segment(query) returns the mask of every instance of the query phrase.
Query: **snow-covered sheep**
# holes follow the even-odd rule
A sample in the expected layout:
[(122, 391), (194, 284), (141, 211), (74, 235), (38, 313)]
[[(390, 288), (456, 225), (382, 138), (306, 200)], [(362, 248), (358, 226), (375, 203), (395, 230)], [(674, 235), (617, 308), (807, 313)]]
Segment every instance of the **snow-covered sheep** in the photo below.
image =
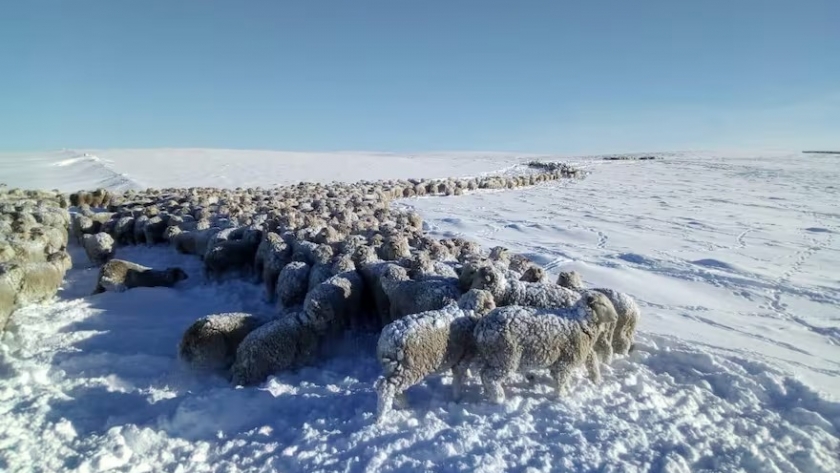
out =
[(82, 239), (85, 234), (95, 233), (96, 224), (90, 217), (80, 214), (73, 214), (71, 221), (71, 232), (70, 232), (78, 244), (82, 244)]
[(287, 313), (280, 318), (264, 324), (249, 333), (238, 346), (234, 362), (231, 368), (231, 382), (235, 385), (249, 386), (261, 383), (270, 375), (288, 369), (294, 369), (311, 362), (321, 340), (318, 334), (306, 323), (301, 320), (298, 313)]
[[(612, 331), (604, 334), (597, 344), (598, 349), (604, 361), (608, 363), (612, 361), (612, 354), (627, 355), (634, 349), (634, 339), (637, 326), (641, 316), (641, 311), (633, 298), (627, 294), (608, 288), (593, 288), (589, 289), (604, 294), (611, 302), (617, 311), (618, 318)], [(562, 272), (558, 275), (557, 284), (577, 291), (584, 291), (582, 279), (579, 273), (574, 271)]]
[(535, 267), (536, 265), (534, 262), (524, 255), (516, 253), (510, 255), (509, 260), (509, 264), (508, 266), (510, 270), (520, 274), (526, 273), (531, 267)]
[(125, 216), (120, 218), (119, 218), (114, 226), (113, 237), (117, 244), (126, 245), (134, 244), (134, 217), (130, 216)]
[(376, 316), (378, 320), (378, 324), (381, 328), (391, 321), (390, 302), (382, 287), (381, 281), (381, 277), (386, 268), (395, 264), (391, 262), (380, 261), (374, 248), (367, 246), (362, 246), (357, 248), (353, 255), (353, 260), (364, 281), (363, 310), (373, 312)]
[(308, 290), (309, 274), (311, 270), (311, 266), (303, 261), (293, 261), (285, 266), (280, 272), (276, 283), (275, 292), (275, 296), (281, 309), (286, 309), (297, 306), (303, 303)]
[(421, 280), (431, 278), (459, 278), (459, 275), (452, 264), (448, 264), (444, 262), (433, 259), (427, 251), (417, 251), (408, 261), (409, 276), (413, 279)]
[(334, 250), (329, 244), (319, 244), (313, 254), (314, 262), (309, 275), (308, 289), (310, 292), (313, 288), (333, 275), (333, 264)]
[(17, 294), (20, 290), (24, 276), (24, 272), (21, 265), (10, 263), (0, 264), (0, 333), (2, 333), (16, 307)]
[(92, 235), (86, 233), (83, 238), (83, 244), (85, 252), (89, 260), (93, 265), (98, 266), (104, 264), (115, 256), (115, 243), (113, 238), (108, 234), (104, 232), (100, 232)]
[(188, 279), (187, 273), (179, 267), (170, 267), (162, 270), (158, 270), (124, 260), (112, 259), (100, 268), (97, 280), (97, 284), (92, 294), (99, 294), (107, 291), (122, 292), (135, 287), (173, 287), (176, 283)]
[(498, 306), (517, 305), (538, 308), (558, 308), (569, 307), (580, 299), (580, 294), (576, 291), (553, 284), (533, 283), (521, 281), (506, 276), (504, 271), (489, 265), (478, 267), (473, 276), (471, 288), (484, 289), (492, 293)]
[(257, 230), (250, 230), (245, 233), (244, 238), (237, 240), (228, 240), (218, 243), (205, 254), (204, 261), (205, 275), (209, 278), (217, 278), (226, 272), (235, 270), (244, 273), (253, 269), (253, 264), (262, 236), (261, 231)]
[(227, 370), (235, 360), (237, 348), (245, 337), (252, 331), (267, 321), (255, 315), (246, 313), (222, 313), (209, 315), (201, 318), (188, 327), (179, 343), (178, 348), (179, 359), (193, 369), (212, 371)]
[(380, 277), (382, 288), (389, 301), (390, 309), (390, 321), (396, 320), (406, 315), (433, 310), (438, 310), (455, 301), (461, 296), (457, 279), (430, 279), (418, 281), (410, 279), (405, 268), (396, 265), (386, 266)]
[(410, 249), (407, 237), (400, 235), (386, 237), (382, 245), (379, 249), (379, 255), (382, 260), (390, 261), (394, 261), (410, 257)]
[(364, 281), (362, 277), (354, 268), (348, 258), (340, 258), (334, 269), (337, 273), (311, 290), (305, 297), (303, 304), (303, 316), (311, 327), (319, 333), (323, 333), (327, 335), (336, 335), (342, 332), (345, 328), (360, 329), (369, 324), (361, 318), (362, 313), (362, 299), (364, 292)]
[(477, 322), (473, 333), (481, 365), (480, 373), (485, 396), (492, 402), (501, 403), (505, 397), (502, 384), (513, 373), (548, 368), (555, 383), (557, 396), (564, 394), (573, 369), (585, 364), (588, 371), (589, 379), (594, 383), (600, 382), (599, 358), (593, 347), (600, 333), (617, 320), (615, 308), (606, 296), (598, 292), (588, 291), (571, 307), (556, 309), (546, 309), (518, 306), (508, 306), (495, 309)]
[(382, 329), (377, 346), (377, 357), (383, 369), (383, 374), (374, 385), (378, 395), (377, 420), (383, 421), (390, 410), (395, 399), (404, 405), (404, 391), (430, 375), (443, 373), (449, 370), (453, 372), (453, 397), (457, 400), (471, 362), (476, 354), (473, 332), (478, 319), (495, 308), (492, 296), (488, 291), (470, 290), (459, 298), (458, 303), (451, 303), (441, 309), (412, 314), (390, 323)]
[(547, 284), (549, 281), (548, 276), (545, 270), (538, 266), (530, 266), (523, 272), (520, 281), (526, 282)]
[(46, 262), (21, 265), (23, 272), (22, 282), (16, 298), (16, 305), (22, 306), (47, 299), (55, 295), (62, 283), (65, 274), (72, 265), (71, 257), (65, 252), (56, 252), (48, 256)]
[(134, 219), (134, 225), (133, 229), (134, 241), (135, 244), (142, 244), (146, 243), (146, 239), (145, 226), (150, 220), (148, 215), (143, 214), (138, 216)]

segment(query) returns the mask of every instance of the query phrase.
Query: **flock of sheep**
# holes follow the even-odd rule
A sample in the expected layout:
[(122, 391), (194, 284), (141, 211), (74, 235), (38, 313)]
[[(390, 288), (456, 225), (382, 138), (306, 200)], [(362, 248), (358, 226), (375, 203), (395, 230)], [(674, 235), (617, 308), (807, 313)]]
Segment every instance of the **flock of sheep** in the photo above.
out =
[(305, 183), (278, 188), (221, 190), (213, 188), (168, 189), (112, 194), (104, 190), (71, 194), (68, 200), (56, 193), (41, 195), (15, 191), (19, 203), (2, 205), (0, 242), (0, 302), (17, 306), (32, 300), (11, 269), (27, 265), (6, 256), (21, 254), (25, 238), (43, 243), (48, 232), (33, 228), (63, 228), (65, 232), (44, 246), (36, 264), (69, 268), (64, 257), (69, 234), (83, 247), (92, 265), (101, 266), (93, 294), (141, 287), (174, 286), (189, 276), (180, 268), (151, 268), (115, 258), (119, 245), (170, 243), (178, 252), (200, 256), (208, 282), (230, 276), (249, 278), (265, 287), (265, 299), (278, 307), (271, 319), (247, 313), (211, 314), (196, 321), (186, 330), (178, 347), (179, 358), (192, 368), (226, 373), (232, 384), (257, 385), (273, 374), (316, 362), (323, 343), (349, 330), (379, 332), (376, 352), (384, 374), (374, 383), (378, 395), (377, 420), (385, 419), (395, 403), (404, 403), (404, 390), (431, 375), (451, 371), (456, 399), (471, 367), (478, 370), (486, 397), (495, 403), (504, 401), (503, 383), (512, 373), (549, 369), (559, 394), (565, 391), (573, 370), (585, 365), (591, 381), (600, 382), (600, 363), (630, 352), (640, 313), (631, 297), (611, 289), (585, 289), (577, 272), (562, 272), (556, 282), (550, 282), (544, 270), (525, 257), (498, 246), (487, 251), (475, 243), (459, 238), (436, 239), (425, 233), (420, 215), (391, 208), (394, 199), (427, 195), (457, 195), (471, 190), (514, 188), (562, 178), (579, 177), (580, 171), (559, 163), (532, 163), (530, 173), (514, 176), (319, 184)]

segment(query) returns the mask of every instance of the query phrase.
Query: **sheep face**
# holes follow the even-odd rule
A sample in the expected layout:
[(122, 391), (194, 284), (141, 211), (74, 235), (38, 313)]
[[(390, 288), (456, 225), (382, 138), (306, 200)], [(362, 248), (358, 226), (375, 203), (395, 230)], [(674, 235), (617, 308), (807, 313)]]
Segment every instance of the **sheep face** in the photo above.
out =
[(560, 286), (565, 287), (569, 289), (579, 290), (583, 288), (583, 284), (582, 279), (579, 273), (575, 271), (565, 271), (559, 273), (556, 284)]
[(489, 266), (481, 266), (475, 270), (470, 289), (476, 289), (485, 290), (493, 294), (495, 300), (502, 300), (505, 292), (506, 280), (501, 272)]
[(471, 313), (477, 316), (484, 316), (497, 307), (492, 294), (488, 291), (476, 289), (471, 289), (465, 293), (459, 298), (458, 303), (459, 308), (468, 313)]
[(611, 324), (615, 324), (618, 320), (618, 316), (614, 306), (607, 296), (601, 293), (594, 291), (587, 291), (583, 297), (587, 306), (592, 312), (592, 318), (595, 323), (602, 326)]

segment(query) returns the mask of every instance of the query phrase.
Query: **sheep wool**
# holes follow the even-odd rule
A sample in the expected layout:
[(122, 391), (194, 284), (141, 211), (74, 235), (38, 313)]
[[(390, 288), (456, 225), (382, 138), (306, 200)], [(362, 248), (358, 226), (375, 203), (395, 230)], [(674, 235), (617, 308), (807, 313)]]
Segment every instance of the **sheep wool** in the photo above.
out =
[(548, 368), (555, 383), (556, 395), (560, 396), (566, 391), (573, 369), (585, 364), (591, 381), (596, 383), (600, 381), (599, 361), (594, 349), (595, 342), (601, 331), (617, 319), (615, 308), (605, 295), (592, 291), (585, 293), (577, 303), (567, 308), (551, 309), (517, 306), (498, 307), (477, 322), (473, 334), (482, 365), (480, 372), (485, 395), (492, 402), (499, 403), (504, 401), (503, 381), (514, 373), (543, 368)]
[(453, 373), (453, 398), (458, 399), (468, 368), (476, 352), (472, 333), (478, 318), (495, 308), (491, 294), (485, 291), (472, 290), (461, 296), (457, 303), (451, 303), (441, 309), (408, 315), (385, 326), (380, 335), (377, 346), (377, 357), (383, 369), (383, 374), (374, 385), (378, 395), (377, 420), (382, 422), (390, 411), (395, 398), (404, 404), (403, 392), (431, 374), (439, 374), (451, 369)]
[(210, 315), (200, 318), (188, 327), (178, 345), (178, 351), (179, 359), (191, 368), (202, 371), (217, 371), (226, 370), (231, 366), (235, 359), (238, 347), (244, 338), (252, 331), (262, 325), (265, 321), (252, 314), (244, 313), (223, 313)]

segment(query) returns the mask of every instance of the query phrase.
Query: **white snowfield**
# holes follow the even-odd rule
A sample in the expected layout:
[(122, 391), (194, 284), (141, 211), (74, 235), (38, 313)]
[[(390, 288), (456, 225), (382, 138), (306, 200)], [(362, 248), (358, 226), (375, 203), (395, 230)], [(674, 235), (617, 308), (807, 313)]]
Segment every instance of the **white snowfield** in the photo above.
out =
[[(840, 472), (840, 160), (839, 156), (766, 153), (675, 153), (655, 161), (604, 161), (599, 158), (570, 159), (592, 172), (585, 180), (564, 180), (524, 189), (403, 200), (396, 204), (416, 207), (436, 235), (463, 235), (489, 246), (500, 244), (527, 254), (551, 272), (578, 269), (589, 287), (610, 287), (634, 295), (643, 310), (634, 353), (603, 370), (604, 384), (594, 387), (580, 373), (567, 397), (554, 401), (547, 376), (531, 388), (523, 377), (506, 386), (507, 401), (499, 407), (483, 401), (478, 378), (470, 378), (462, 403), (450, 401), (450, 377), (432, 378), (408, 390), (409, 409), (394, 411), (392, 421), (376, 426), (374, 381), (380, 373), (373, 336), (347, 336), (322, 363), (293, 373), (282, 373), (256, 388), (232, 388), (222, 379), (191, 373), (176, 361), (176, 345), (185, 328), (202, 315), (234, 311), (270, 312), (258, 286), (240, 280), (204, 285), (198, 260), (167, 248), (119, 247), (117, 256), (149, 266), (183, 266), (191, 277), (176, 289), (148, 288), (89, 296), (97, 276), (78, 247), (71, 248), (75, 263), (56, 301), (19, 310), (0, 345), (0, 471), (263, 472), (463, 471), (736, 472)], [(530, 156), (461, 153), (407, 156), (355, 153), (318, 154), (211, 150), (90, 150), (32, 154), (0, 154), (0, 181), (12, 187), (57, 188), (66, 191), (99, 187), (270, 186), (298, 181), (460, 176), (510, 170)]]

